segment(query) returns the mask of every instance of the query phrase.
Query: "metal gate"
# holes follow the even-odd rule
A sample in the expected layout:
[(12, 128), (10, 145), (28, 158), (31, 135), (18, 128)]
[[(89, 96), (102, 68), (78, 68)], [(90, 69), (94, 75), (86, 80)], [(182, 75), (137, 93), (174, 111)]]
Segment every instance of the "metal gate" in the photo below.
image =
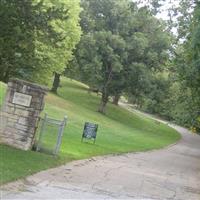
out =
[(46, 113), (44, 117), (45, 118), (40, 118), (40, 121), (38, 130), (39, 132), (36, 139), (36, 151), (41, 151), (47, 153), (54, 154), (52, 155), (57, 155), (60, 149), (62, 138), (62, 134), (63, 136), (64, 129), (67, 123), (67, 117), (65, 116), (63, 120), (58, 120), (48, 117)]

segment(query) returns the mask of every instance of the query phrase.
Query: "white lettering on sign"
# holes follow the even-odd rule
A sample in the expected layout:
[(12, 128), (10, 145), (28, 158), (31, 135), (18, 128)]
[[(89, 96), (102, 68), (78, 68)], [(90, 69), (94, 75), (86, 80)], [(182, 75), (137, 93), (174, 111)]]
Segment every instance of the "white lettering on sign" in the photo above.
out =
[(24, 106), (29, 107), (31, 103), (32, 96), (16, 92), (15, 91), (12, 103), (15, 104), (16, 104)]

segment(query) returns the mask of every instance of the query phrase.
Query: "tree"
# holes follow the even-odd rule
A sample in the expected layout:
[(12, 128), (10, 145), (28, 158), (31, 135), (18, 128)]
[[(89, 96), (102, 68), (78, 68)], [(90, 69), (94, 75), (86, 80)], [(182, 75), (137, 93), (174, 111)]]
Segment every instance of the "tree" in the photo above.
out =
[(153, 17), (150, 11), (145, 8), (138, 9), (135, 3), (131, 1), (99, 0), (101, 1), (87, 0), (83, 0), (82, 4), (84, 11), (81, 16), (81, 24), (83, 31), (83, 35), (76, 51), (75, 52), (75, 58), (73, 62), (74, 66), (73, 67), (77, 69), (79, 79), (90, 86), (98, 88), (102, 93), (102, 99), (99, 108), (99, 112), (105, 113), (105, 108), (109, 98), (109, 96), (114, 96), (114, 103), (117, 104), (120, 96), (123, 92), (132, 92), (141, 90), (141, 81), (143, 81), (142, 85), (144, 85), (145, 80), (148, 76), (144, 75), (157, 70), (165, 61), (168, 56), (167, 52), (169, 45), (169, 37), (167, 33), (165, 33), (165, 25), (160, 21)]
[(200, 30), (199, 26), (200, 22), (200, 3), (192, 1), (185, 0), (180, 2), (180, 5), (177, 9), (178, 15), (177, 13), (178, 19), (177, 24), (170, 24), (179, 29), (178, 30), (178, 35), (176, 39), (177, 43), (173, 44), (174, 51), (171, 51), (170, 58), (168, 62), (169, 66), (166, 72), (160, 74), (163, 76), (153, 76), (153, 82), (151, 82), (152, 87), (151, 91), (143, 96), (143, 101), (142, 108), (147, 111), (156, 113), (163, 116), (168, 119), (176, 121), (176, 123), (189, 127), (192, 126), (192, 130), (197, 130), (195, 131), (200, 132), (200, 86), (200, 69), (199, 71), (200, 49), (199, 40), (200, 34)]
[(1, 80), (6, 81), (13, 76), (43, 83), (47, 83), (51, 77), (53, 72), (62, 72), (69, 61), (72, 57), (72, 51), (79, 40), (80, 36), (79, 16), (80, 8), (78, 0), (74, 2), (67, 0), (68, 1), (61, 0), (57, 1), (51, 0), (39, 0), (29, 1), (25, 0), (21, 1), (6, 1), (2, 0), (0, 3), (1, 27), (3, 27), (0, 31), (0, 50), (1, 58), (0, 56)]
[[(126, 45), (124, 40), (119, 33), (119, 26), (122, 21), (120, 21), (120, 8), (122, 9), (123, 6), (127, 6), (126, 1), (101, 0), (99, 1), (82, 1), (82, 5), (87, 12), (82, 13), (81, 19), (81, 23), (84, 34), (82, 37), (77, 49), (75, 53), (76, 59), (76, 64), (78, 64), (80, 73), (81, 80), (84, 81), (91, 86), (99, 88), (102, 93), (102, 99), (98, 111), (105, 114), (105, 108), (112, 90), (111, 88), (114, 74), (121, 71), (123, 67), (122, 63), (124, 58), (126, 57), (125, 47)], [(125, 7), (123, 11), (126, 12)], [(125, 15), (122, 11), (122, 13), (121, 15)]]
[(0, 32), (0, 69), (1, 71), (0, 76), (0, 80), (4, 81), (8, 81), (9, 77), (13, 75), (21, 76), (25, 76), (25, 71), (24, 73), (25, 68), (30, 71), (32, 70), (31, 65), (34, 57), (33, 53), (34, 49), (34, 43), (33, 45), (34, 36), (32, 24), (32, 15), (33, 11), (32, 9), (32, 5), (30, 1), (19, 1), (19, 2), (10, 0), (12, 1), (0, 1), (0, 15), (1, 19), (0, 24), (1, 27)]
[(52, 87), (51, 91), (56, 94), (57, 94), (57, 90), (60, 85), (60, 76), (62, 75), (55, 72), (54, 74), (54, 78)]
[[(111, 89), (113, 78), (113, 74), (119, 72), (122, 68), (121, 60), (123, 59), (124, 53), (125, 43), (123, 39), (118, 35), (114, 35), (108, 31), (97, 31), (99, 32), (94, 32), (92, 36), (88, 34), (88, 35), (83, 36), (85, 40), (81, 40), (81, 41), (77, 49), (77, 55), (76, 59), (80, 68), (81, 72), (81, 80), (93, 87), (99, 88), (102, 93), (102, 98), (101, 103), (98, 110), (100, 112), (105, 113), (105, 108), (109, 97), (111, 93)], [(83, 44), (84, 48), (80, 48)], [(85, 47), (87, 44), (87, 50)], [(82, 57), (82, 59), (78, 58)]]
[[(196, 2), (194, 5), (194, 9), (191, 15), (191, 19), (190, 24), (187, 29), (187, 31), (185, 34), (185, 40), (177, 52), (176, 60), (178, 77), (181, 84), (181, 87), (186, 91), (188, 91), (187, 95), (190, 100), (187, 107), (188, 107), (186, 115), (189, 115), (188, 120), (190, 120), (191, 121), (186, 123), (190, 125), (192, 121), (197, 120), (200, 116), (200, 81), (200, 45), (199, 41), (200, 33), (200, 3)], [(200, 127), (197, 127), (199, 132), (200, 131)]]

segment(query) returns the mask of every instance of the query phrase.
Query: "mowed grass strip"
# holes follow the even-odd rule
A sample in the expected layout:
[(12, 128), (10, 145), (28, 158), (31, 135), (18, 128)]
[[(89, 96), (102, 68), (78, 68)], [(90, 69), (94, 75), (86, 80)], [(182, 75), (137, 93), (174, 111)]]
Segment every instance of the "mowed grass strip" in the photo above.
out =
[[(161, 148), (177, 141), (181, 136), (173, 129), (163, 124), (156, 123), (154, 120), (147, 118), (142, 115), (132, 113), (122, 108), (109, 103), (107, 109), (107, 114), (103, 115), (97, 112), (97, 109), (101, 98), (95, 94), (89, 94), (87, 91), (87, 86), (79, 82), (64, 78), (62, 81), (62, 86), (59, 90), (57, 95), (49, 93), (46, 97), (46, 104), (44, 112), (46, 112), (50, 116), (57, 119), (62, 119), (66, 114), (68, 117), (68, 123), (65, 129), (63, 137), (60, 155), (56, 158), (45, 154), (31, 151), (23, 151), (12, 148), (5, 145), (0, 145), (0, 184), (26, 176), (41, 170), (62, 164), (72, 160), (88, 158), (93, 156), (117, 153), (144, 151)], [(89, 141), (81, 143), (81, 137), (84, 124), (87, 121), (99, 124), (96, 144), (94, 145)], [(1, 101), (5, 93), (6, 85), (0, 84), (0, 97)], [(50, 128), (48, 142), (52, 143), (53, 136), (54, 132)]]

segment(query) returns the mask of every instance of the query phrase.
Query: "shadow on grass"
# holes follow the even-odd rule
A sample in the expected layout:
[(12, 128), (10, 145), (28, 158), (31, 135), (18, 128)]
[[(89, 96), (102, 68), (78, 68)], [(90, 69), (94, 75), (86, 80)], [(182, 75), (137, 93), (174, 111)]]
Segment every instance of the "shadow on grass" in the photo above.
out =
[(62, 89), (62, 87), (66, 87), (76, 89), (88, 91), (88, 87), (86, 85), (82, 84), (77, 84), (77, 81), (73, 80), (66, 82), (62, 82), (61, 87)]

